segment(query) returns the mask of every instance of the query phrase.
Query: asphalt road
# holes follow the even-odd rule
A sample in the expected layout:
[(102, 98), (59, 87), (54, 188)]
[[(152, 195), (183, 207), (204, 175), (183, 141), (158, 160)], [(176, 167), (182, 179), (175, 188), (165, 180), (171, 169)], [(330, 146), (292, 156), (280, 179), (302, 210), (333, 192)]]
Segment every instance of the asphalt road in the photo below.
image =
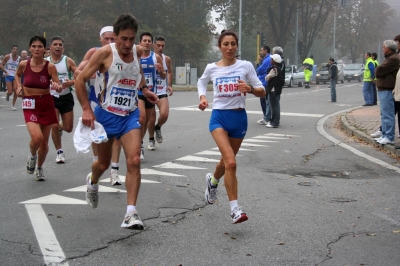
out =
[[(67, 164), (56, 165), (54, 147), (51, 142), (48, 156), (44, 166), (46, 182), (38, 182), (25, 171), (29, 138), (20, 109), (12, 111), (0, 92), (1, 175), (0, 198), (1, 202), (0, 251), (1, 265), (248, 265), (400, 265), (400, 215), (399, 172), (385, 168), (333, 143), (327, 136), (337, 139), (363, 153), (398, 167), (396, 160), (370, 146), (356, 142), (338, 130), (335, 116), (327, 118), (331, 115), (363, 104), (361, 82), (337, 84), (337, 103), (330, 103), (328, 85), (314, 85), (311, 89), (297, 88), (284, 88), (281, 98), (281, 127), (268, 128), (255, 123), (262, 117), (259, 100), (250, 95), (247, 101), (249, 128), (238, 157), (239, 203), (249, 216), (249, 221), (236, 225), (231, 225), (229, 203), (222, 183), (219, 188), (218, 204), (206, 205), (204, 199), (205, 175), (213, 170), (220, 155), (208, 130), (209, 110), (202, 112), (197, 109), (198, 97), (195, 91), (176, 91), (170, 99), (170, 118), (162, 130), (165, 141), (154, 151), (146, 151), (142, 167), (142, 183), (137, 207), (145, 226), (144, 232), (132, 231), (120, 228), (126, 208), (125, 186), (111, 187), (108, 182), (102, 183), (98, 209), (93, 209), (85, 204), (85, 177), (90, 170), (92, 154), (75, 154), (71, 134), (63, 134), (63, 143)], [(126, 172), (124, 156), (121, 155), (120, 176)], [(75, 125), (80, 116), (81, 108), (76, 100)], [(322, 126), (326, 136), (317, 131), (317, 124), (326, 118)], [(212, 100), (212, 94), (208, 91), (208, 99)], [(108, 170), (103, 177), (106, 182)]]

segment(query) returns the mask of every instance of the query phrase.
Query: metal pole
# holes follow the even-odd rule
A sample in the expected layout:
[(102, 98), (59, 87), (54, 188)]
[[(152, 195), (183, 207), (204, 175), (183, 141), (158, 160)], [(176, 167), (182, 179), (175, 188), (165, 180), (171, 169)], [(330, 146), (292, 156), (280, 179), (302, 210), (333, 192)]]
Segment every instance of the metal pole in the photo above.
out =
[(335, 41), (336, 35), (335, 37), (336, 31), (336, 8), (334, 11), (334, 19), (333, 34), (333, 58), (335, 58), (335, 45), (336, 39)]
[(241, 50), (242, 42), (241, 44), (242, 30), (242, 0), (240, 0), (239, 15), (239, 41), (238, 54), (240, 60), (241, 58)]
[(298, 9), (296, 5), (295, 22), (295, 58), (294, 63), (297, 67), (298, 63)]

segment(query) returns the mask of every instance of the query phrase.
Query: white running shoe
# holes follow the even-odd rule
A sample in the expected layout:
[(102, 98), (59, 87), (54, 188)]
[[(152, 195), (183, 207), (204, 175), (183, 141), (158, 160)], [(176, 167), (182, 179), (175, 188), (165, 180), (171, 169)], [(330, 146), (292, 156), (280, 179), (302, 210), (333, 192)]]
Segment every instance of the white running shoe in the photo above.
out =
[(383, 145), (390, 144), (394, 144), (394, 141), (389, 140), (389, 139), (385, 137), (381, 139), (382, 140), (377, 141), (378, 143)]
[(382, 136), (378, 138), (374, 138), (376, 142), (378, 142), (384, 138)]
[(97, 190), (89, 188), (89, 181), (90, 183), (92, 173), (89, 173), (86, 179), (87, 183), (86, 200), (87, 204), (93, 208), (97, 208), (98, 206), (98, 196), (99, 198), (98, 192), (98, 188)]
[(154, 140), (149, 140), (149, 143), (147, 149), (150, 150), (155, 150), (155, 140), (153, 139)]
[(257, 121), (257, 124), (262, 125), (267, 125), (269, 122), (263, 119), (261, 119)]
[(375, 133), (370, 134), (371, 137), (378, 138), (382, 136), (382, 132), (378, 130), (379, 131), (373, 132)]
[(11, 106), (11, 110), (16, 111), (16, 108), (13, 106)]
[(137, 211), (131, 211), (125, 215), (123, 222), (121, 225), (122, 228), (137, 230), (144, 230), (144, 226), (143, 223), (140, 218)]
[(208, 173), (206, 176), (206, 179), (207, 187), (205, 191), (205, 198), (207, 203), (210, 204), (214, 204), (217, 199), (217, 189), (218, 185), (216, 185), (216, 186), (211, 183), (212, 173)]
[(156, 136), (156, 140), (158, 143), (162, 143), (163, 142), (163, 138), (161, 133), (161, 129), (156, 129), (155, 132)]
[(110, 182), (112, 186), (121, 185), (122, 183), (122, 182), (119, 177), (118, 172), (117, 170), (113, 169), (111, 169), (110, 178)]
[(36, 181), (42, 181), (46, 180), (44, 178), (44, 171), (42, 167), (37, 167), (35, 171), (36, 179)]
[(28, 158), (28, 160), (26, 165), (27, 173), (29, 174), (33, 174), (35, 169), (37, 158), (37, 156), (33, 158), (32, 157), (29, 153)]
[(234, 209), (231, 213), (232, 223), (235, 224), (243, 222), (247, 220), (248, 220), (247, 214), (242, 211), (241, 207), (238, 206), (234, 208)]
[(61, 164), (65, 163), (65, 156), (63, 152), (62, 152), (58, 154), (57, 153), (56, 162), (56, 163)]

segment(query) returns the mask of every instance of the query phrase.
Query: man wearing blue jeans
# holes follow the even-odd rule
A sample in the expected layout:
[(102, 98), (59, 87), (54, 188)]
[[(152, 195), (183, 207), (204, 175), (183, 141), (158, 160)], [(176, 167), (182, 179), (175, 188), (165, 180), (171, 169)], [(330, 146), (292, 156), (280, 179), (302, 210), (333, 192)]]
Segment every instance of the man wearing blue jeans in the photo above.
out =
[(395, 86), (396, 78), (397, 73), (399, 69), (400, 60), (398, 55), (395, 52), (397, 48), (396, 42), (392, 40), (387, 40), (383, 42), (383, 48), (382, 48), (385, 58), (384, 62), (375, 69), (375, 75), (377, 78), (377, 82), (378, 96), (380, 103), (381, 122), (382, 128), (382, 136), (376, 141), (382, 145), (389, 144), (394, 144), (395, 128), (395, 121), (394, 98), (392, 92)]
[[(268, 46), (264, 46), (261, 48), (260, 55), (264, 57), (260, 65), (257, 69), (256, 71), (259, 79), (262, 83), (264, 87), (267, 87), (268, 82), (264, 79), (267, 73), (267, 69), (271, 66), (270, 60), (271, 62), (270, 53), (270, 47)], [(262, 125), (267, 125), (271, 118), (271, 113), (268, 101), (268, 94), (265, 98), (261, 97), (260, 102), (264, 117), (256, 122), (259, 124)]]

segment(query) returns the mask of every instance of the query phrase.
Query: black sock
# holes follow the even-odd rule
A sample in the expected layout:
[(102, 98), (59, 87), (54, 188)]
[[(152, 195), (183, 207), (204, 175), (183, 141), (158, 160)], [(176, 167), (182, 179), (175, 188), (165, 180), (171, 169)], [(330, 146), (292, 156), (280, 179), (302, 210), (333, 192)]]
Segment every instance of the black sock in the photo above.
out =
[(149, 137), (149, 140), (153, 140), (154, 142), (154, 137), (150, 138), (152, 137)]
[(155, 124), (155, 130), (160, 130), (161, 127), (157, 124), (156, 126)]

